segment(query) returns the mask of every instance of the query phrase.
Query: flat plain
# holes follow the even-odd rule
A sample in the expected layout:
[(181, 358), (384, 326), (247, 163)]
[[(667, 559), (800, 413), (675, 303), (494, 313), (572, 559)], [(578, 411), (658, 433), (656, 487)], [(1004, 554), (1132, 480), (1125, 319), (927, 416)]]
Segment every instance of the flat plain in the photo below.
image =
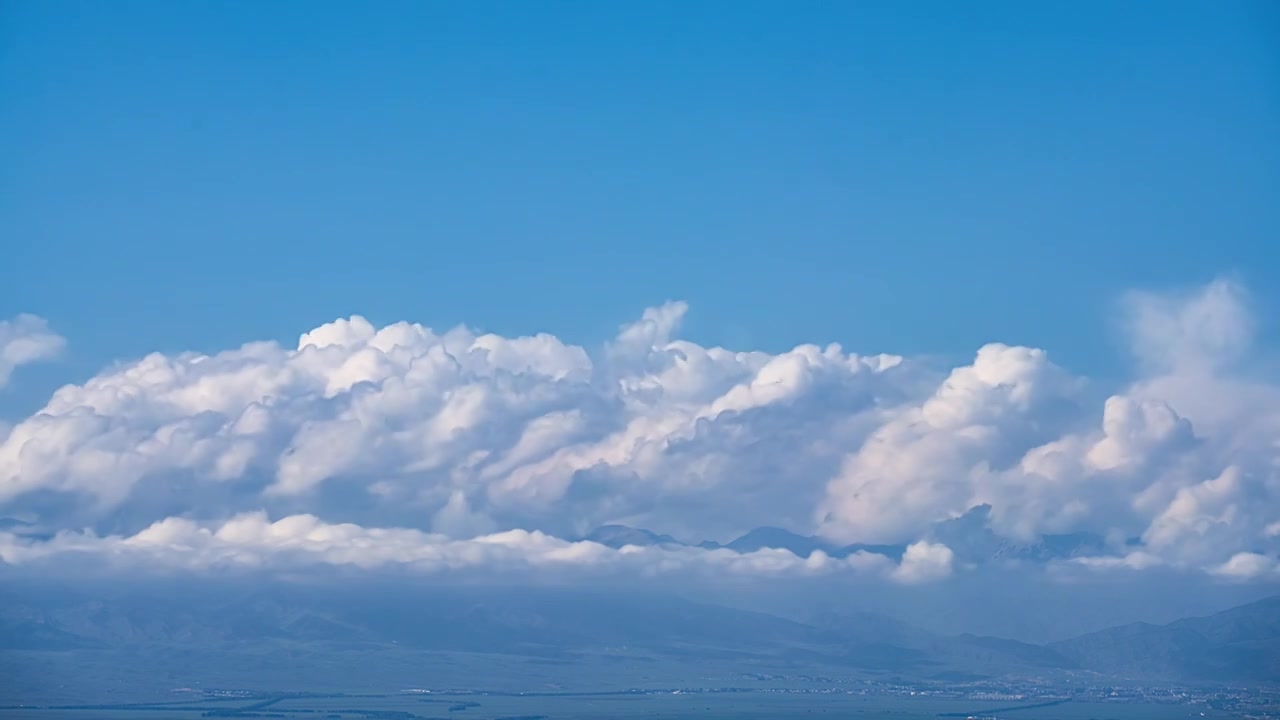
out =
[(886, 697), (851, 694), (803, 694), (745, 691), (726, 693), (511, 695), (433, 693), (429, 695), (408, 693), (268, 698), (242, 698), (178, 700), (169, 703), (87, 707), (8, 708), (0, 710), (0, 716), (38, 720), (190, 720), (200, 717), (243, 717), (409, 720), (444, 718), (451, 720), (583, 720), (603, 718), (643, 718), (661, 720), (756, 718), (881, 718), (897, 720), (919, 720), (945, 718), (1007, 718), (1011, 720), (1158, 720), (1176, 718), (1216, 718), (1239, 717), (1207, 707), (1133, 703), (1069, 702), (1048, 705), (1034, 702), (957, 700), (919, 696)]

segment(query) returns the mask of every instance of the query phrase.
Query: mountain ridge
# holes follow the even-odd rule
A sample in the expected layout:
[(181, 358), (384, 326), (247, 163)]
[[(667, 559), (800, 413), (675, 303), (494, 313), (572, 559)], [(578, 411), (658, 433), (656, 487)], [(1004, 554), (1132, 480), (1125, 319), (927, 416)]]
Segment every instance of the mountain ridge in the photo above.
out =
[(308, 586), (233, 588), (195, 585), (144, 590), (0, 592), (0, 652), (20, 658), (26, 653), (91, 654), (115, 664), (159, 656), (176, 648), (193, 649), (215, 658), (243, 652), (295, 654), (303, 649), (321, 659), (357, 649), (375, 659), (388, 652), (451, 652), (576, 662), (621, 653), (637, 661), (655, 662), (711, 660), (835, 668), (927, 679), (962, 672), (970, 676), (1005, 677), (1093, 673), (1092, 677), (1212, 683), (1259, 682), (1280, 684), (1280, 596), (1162, 625), (1131, 623), (1045, 645), (977, 634), (940, 635), (873, 612), (825, 613), (803, 621), (680, 598), (659, 592), (489, 586), (479, 587), (344, 587), (318, 593)]
[[(1102, 537), (1089, 533), (1045, 534), (1030, 542), (1019, 542), (1000, 536), (989, 528), (990, 506), (980, 505), (958, 517), (936, 523), (924, 539), (948, 545), (959, 562), (980, 564), (997, 561), (1044, 562), (1105, 553), (1106, 548)], [(900, 562), (906, 550), (906, 544), (896, 543), (871, 544), (867, 543), (838, 544), (816, 535), (802, 535), (780, 527), (768, 526), (756, 527), (725, 543), (709, 539), (687, 544), (669, 535), (620, 524), (607, 524), (577, 538), (616, 548), (627, 546), (693, 547), (711, 550), (724, 549), (743, 554), (766, 549), (786, 550), (804, 559), (819, 551), (836, 558), (845, 558), (860, 552), (879, 554)]]
[(1222, 681), (1275, 681), (1280, 678), (1280, 594), (1204, 616), (1182, 618), (1165, 624), (1134, 623), (1103, 629), (1046, 646), (1082, 664), (1113, 675), (1140, 678), (1152, 677)]

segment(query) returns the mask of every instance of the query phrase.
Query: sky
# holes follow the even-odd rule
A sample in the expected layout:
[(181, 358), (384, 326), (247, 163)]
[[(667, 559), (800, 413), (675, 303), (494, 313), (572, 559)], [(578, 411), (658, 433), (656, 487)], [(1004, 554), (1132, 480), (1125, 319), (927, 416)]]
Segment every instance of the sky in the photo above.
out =
[(1092, 374), (1125, 372), (1117, 342), (1098, 330), (1115, 298), (1128, 289), (1194, 285), (1231, 272), (1273, 304), (1280, 281), (1274, 238), (1280, 222), (1280, 15), (1269, 2), (1027, 3), (785, 3), (383, 3), (356, 11), (344, 3), (54, 2), (0, 5), (0, 229), (10, 260), (0, 267), (0, 315), (39, 314), (76, 340), (67, 374), (82, 379), (109, 362), (158, 350), (215, 349), (261, 338), (293, 340), (302, 330), (356, 311), (382, 324), (406, 319), (439, 328), (463, 323), (505, 334), (547, 331), (584, 344), (600, 344), (641, 309), (674, 299), (690, 302), (689, 336), (709, 344), (780, 351), (802, 342), (838, 342), (861, 351), (962, 356), (991, 339), (1050, 348), (1067, 365)]
[[(1021, 543), (1064, 532), (1095, 538), (1097, 550), (1036, 573), (1182, 571), (1218, 581), (1280, 583), (1280, 375), (1275, 372), (1280, 263), (1280, 14), (1273, 3), (601, 3), (106, 3), (0, 3), (0, 355), (0, 515), (30, 531), (0, 530), (0, 561), (19, 566), (86, 554), (187, 567), (307, 563), (446, 568), (570, 567), (782, 574), (852, 573), (912, 586), (964, 573), (966, 549), (940, 536), (941, 525), (979, 510), (987, 533)], [(842, 542), (898, 544), (902, 556), (614, 550), (576, 538), (610, 521), (720, 541), (765, 524)]]

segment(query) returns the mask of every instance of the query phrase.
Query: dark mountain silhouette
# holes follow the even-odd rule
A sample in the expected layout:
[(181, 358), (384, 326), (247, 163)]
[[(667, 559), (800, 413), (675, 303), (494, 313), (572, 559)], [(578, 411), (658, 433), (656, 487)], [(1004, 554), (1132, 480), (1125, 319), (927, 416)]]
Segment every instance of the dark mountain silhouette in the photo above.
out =
[(807, 557), (816, 550), (829, 551), (832, 547), (819, 538), (798, 535), (784, 529), (773, 527), (760, 527), (753, 530), (723, 546), (736, 552), (745, 553), (768, 548), (785, 549), (800, 557)]

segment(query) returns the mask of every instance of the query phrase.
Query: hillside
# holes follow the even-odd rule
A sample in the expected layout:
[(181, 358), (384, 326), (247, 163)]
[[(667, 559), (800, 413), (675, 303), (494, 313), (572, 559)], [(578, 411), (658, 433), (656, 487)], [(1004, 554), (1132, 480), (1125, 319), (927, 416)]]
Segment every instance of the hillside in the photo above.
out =
[[(1127, 625), (1044, 646), (993, 637), (937, 634), (870, 612), (828, 613), (800, 622), (763, 613), (695, 602), (659, 592), (492, 586), (433, 587), (406, 580), (373, 585), (335, 584), (159, 583), (137, 588), (78, 588), (38, 583), (0, 589), (0, 666), (13, 669), (14, 687), (40, 688), (40, 674), (73, 672), (94, 687), (143, 682), (234, 684), (286, 688), (310, 676), (371, 683), (411, 683), (429, 668), (433, 678), (453, 677), (441, 669), (464, 663), (502, 663), (517, 668), (506, 675), (514, 685), (537, 677), (556, 682), (587, 673), (594, 683), (628, 685), (638, 678), (674, 684), (692, 672), (732, 679), (751, 672), (794, 677), (817, 675), (946, 682), (960, 678), (1039, 678), (1048, 682), (1081, 677), (1196, 682), (1280, 682), (1280, 597), (1166, 625)], [(476, 677), (462, 675), (455, 682), (476, 684)]]
[(1275, 681), (1280, 679), (1280, 595), (1204, 617), (1182, 619), (1165, 625), (1139, 623), (1108, 629), (1049, 645), (1053, 649), (1083, 666), (1106, 673), (1129, 677), (1175, 679), (1191, 681)]

